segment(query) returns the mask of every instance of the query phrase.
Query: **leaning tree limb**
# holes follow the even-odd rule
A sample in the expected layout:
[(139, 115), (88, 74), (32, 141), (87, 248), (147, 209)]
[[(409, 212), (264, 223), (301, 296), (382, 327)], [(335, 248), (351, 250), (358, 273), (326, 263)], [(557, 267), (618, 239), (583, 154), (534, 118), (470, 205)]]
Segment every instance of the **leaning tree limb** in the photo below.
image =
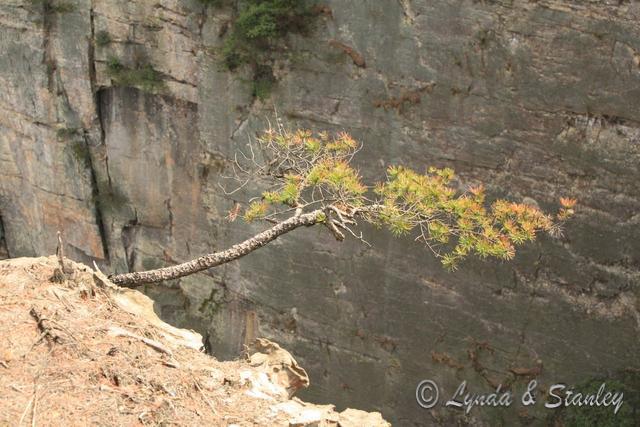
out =
[(314, 211), (289, 218), (254, 236), (223, 251), (205, 255), (190, 261), (173, 266), (153, 270), (114, 275), (109, 277), (113, 283), (123, 286), (134, 286), (179, 278), (211, 268), (218, 266), (242, 257), (274, 240), (280, 236), (302, 226), (313, 226), (325, 217), (322, 208)]
[[(206, 255), (185, 263), (153, 270), (110, 276), (116, 285), (133, 286), (179, 278), (235, 260), (269, 243), (284, 234), (303, 226), (324, 225), (339, 242), (348, 234), (366, 243), (361, 234), (354, 231), (358, 226), (356, 219), (387, 229), (397, 236), (413, 233), (416, 240), (425, 244), (442, 262), (446, 268), (453, 270), (461, 260), (471, 255), (509, 260), (515, 256), (515, 246), (535, 239), (537, 231), (546, 231), (558, 237), (561, 233), (559, 222), (573, 216), (576, 199), (560, 198), (561, 208), (555, 217), (539, 210), (536, 206), (499, 199), (487, 204), (483, 185), (478, 185), (461, 192), (453, 185), (454, 173), (451, 169), (430, 168), (423, 174), (403, 166), (389, 166), (384, 180), (366, 186), (359, 173), (349, 164), (361, 146), (349, 135), (343, 132), (332, 138), (326, 133), (315, 134), (304, 130), (291, 132), (279, 125), (278, 130), (268, 129), (258, 141), (264, 160), (258, 161), (251, 143), (248, 155), (240, 152), (248, 165), (241, 164), (238, 156), (232, 165), (233, 175), (227, 178), (244, 188), (249, 179), (268, 178), (268, 190), (250, 200), (243, 216), (244, 221), (265, 221), (276, 225), (226, 250)], [(237, 202), (227, 218), (232, 221), (237, 217), (239, 210)], [(235, 193), (225, 191), (226, 196)]]

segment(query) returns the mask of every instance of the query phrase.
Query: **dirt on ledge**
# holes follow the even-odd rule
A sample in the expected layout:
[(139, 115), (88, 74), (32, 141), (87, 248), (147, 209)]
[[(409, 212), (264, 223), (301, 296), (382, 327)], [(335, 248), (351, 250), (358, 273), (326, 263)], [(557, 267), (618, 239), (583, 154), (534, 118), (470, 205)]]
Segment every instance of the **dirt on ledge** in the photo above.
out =
[(58, 264), (56, 257), (11, 259), (0, 262), (0, 426), (34, 425), (200, 425), (223, 426), (389, 426), (380, 414), (348, 409), (338, 414), (331, 405), (313, 405), (292, 397), (295, 390), (308, 385), (308, 378), (289, 353), (267, 340), (257, 340), (255, 353), (241, 361), (221, 362), (203, 353), (201, 337), (196, 333), (172, 327), (158, 319), (153, 310), (153, 301), (137, 291), (115, 287), (102, 275), (81, 264), (66, 261), (66, 279), (51, 281)]

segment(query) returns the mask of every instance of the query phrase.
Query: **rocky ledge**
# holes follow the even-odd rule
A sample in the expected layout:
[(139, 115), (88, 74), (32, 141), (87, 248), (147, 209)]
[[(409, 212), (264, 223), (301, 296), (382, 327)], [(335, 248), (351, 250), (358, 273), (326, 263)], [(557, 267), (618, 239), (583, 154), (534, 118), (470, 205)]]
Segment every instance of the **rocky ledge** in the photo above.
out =
[(161, 321), (155, 314), (152, 300), (137, 291), (115, 287), (103, 274), (67, 260), (61, 268), (55, 257), (10, 259), (0, 262), (0, 388), (3, 410), (0, 416), (0, 425), (19, 425), (26, 421), (36, 425), (161, 425), (167, 424), (245, 426), (263, 425), (286, 426), (389, 426), (380, 414), (348, 409), (338, 413), (332, 405), (314, 405), (293, 397), (294, 392), (309, 385), (308, 376), (291, 355), (275, 343), (262, 339), (256, 341), (251, 355), (239, 361), (220, 362), (202, 352), (202, 337), (194, 332), (173, 327)]

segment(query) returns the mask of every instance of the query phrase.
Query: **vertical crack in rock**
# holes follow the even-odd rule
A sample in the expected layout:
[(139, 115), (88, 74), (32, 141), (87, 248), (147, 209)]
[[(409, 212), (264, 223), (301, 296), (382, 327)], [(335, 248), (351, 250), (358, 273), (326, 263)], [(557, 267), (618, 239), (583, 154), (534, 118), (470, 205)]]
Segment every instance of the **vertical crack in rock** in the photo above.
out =
[[(84, 137), (84, 142), (88, 153), (87, 160), (88, 166), (90, 170), (90, 175), (92, 190), (92, 198), (94, 206), (96, 223), (99, 232), (105, 260), (110, 262), (110, 253), (104, 215), (100, 202), (100, 189), (98, 183), (96, 170), (94, 166), (94, 154), (90, 142), (90, 138), (85, 130)], [(93, 3), (92, 1), (90, 12), (90, 37), (87, 44), (88, 68), (91, 88), (93, 96), (96, 119), (100, 139), (99, 143), (101, 147), (105, 145), (105, 133), (103, 123), (102, 111), (101, 92), (97, 90), (95, 60), (95, 28)], [(112, 184), (109, 178), (109, 186)]]
[(108, 153), (106, 150), (106, 144), (105, 121), (104, 113), (106, 109), (105, 106), (109, 101), (106, 96), (107, 92), (104, 90), (97, 90), (95, 97), (95, 104), (96, 112), (98, 119), (98, 123), (100, 134), (100, 146), (105, 148), (104, 156), (105, 170), (107, 181), (108, 187), (111, 192), (113, 189), (111, 176), (109, 166), (109, 162)]
[(47, 75), (47, 87), (50, 93), (55, 93), (55, 80), (56, 62), (54, 58), (52, 50), (53, 48), (51, 40), (51, 36), (53, 29), (55, 16), (51, 12), (48, 2), (42, 2), (41, 8), (43, 29), (43, 62)]
[(2, 216), (0, 214), (0, 259), (3, 259), (10, 258), (10, 256), (6, 242), (4, 227)]
[(139, 224), (137, 218), (136, 219), (129, 221), (129, 223), (122, 228), (121, 237), (123, 246), (125, 253), (125, 260), (127, 267), (128, 272), (132, 272), (135, 270), (136, 256), (136, 252), (134, 242), (136, 241), (137, 235), (139, 228)]
[[(87, 46), (88, 66), (90, 81), (91, 88), (93, 93), (97, 96), (96, 85), (96, 79), (95, 56), (95, 22), (93, 4), (92, 5), (89, 13), (90, 19), (90, 37)], [(96, 110), (98, 110), (99, 106), (96, 102)]]
[(87, 160), (87, 165), (89, 169), (92, 189), (92, 201), (94, 205), (96, 224), (99, 232), (105, 260), (110, 261), (108, 239), (107, 237), (104, 218), (101, 206), (99, 201), (100, 199), (100, 194), (96, 172), (94, 166), (90, 148), (89, 138), (85, 131), (83, 141), (88, 151)]
[(168, 212), (169, 222), (169, 235), (171, 239), (173, 239), (174, 233), (174, 226), (175, 228), (174, 217), (172, 207), (172, 200), (173, 199), (169, 198), (165, 200), (165, 204)]

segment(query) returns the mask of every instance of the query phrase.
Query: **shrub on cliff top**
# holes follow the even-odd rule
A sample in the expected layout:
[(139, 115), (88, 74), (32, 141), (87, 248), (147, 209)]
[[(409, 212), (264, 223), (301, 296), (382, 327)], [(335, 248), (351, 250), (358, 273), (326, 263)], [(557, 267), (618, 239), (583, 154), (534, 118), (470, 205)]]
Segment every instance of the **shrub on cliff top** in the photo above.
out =
[[(264, 79), (264, 70), (271, 67), (274, 52), (283, 38), (292, 33), (306, 33), (309, 29), (312, 17), (320, 13), (307, 0), (247, 0), (239, 2), (228, 0), (200, 0), (204, 5), (216, 7), (233, 7), (235, 13), (233, 19), (228, 23), (223, 32), (226, 36), (220, 53), (224, 64), (227, 69), (232, 71), (243, 65), (249, 65), (253, 71), (252, 93), (254, 97), (262, 99), (268, 97), (275, 79)], [(273, 75), (270, 70), (268, 74)]]
[[(291, 0), (247, 0), (238, 6), (237, 14), (232, 23), (231, 30), (224, 43), (223, 52), (224, 63), (231, 71), (244, 63), (258, 63), (263, 62), (265, 54), (272, 50), (278, 41), (290, 33), (305, 33), (308, 29), (312, 12), (309, 6), (305, 1)], [(205, 0), (205, 2), (219, 6), (223, 4), (222, 1)]]
[(235, 22), (236, 30), (241, 36), (249, 40), (263, 40), (276, 37), (281, 37), (285, 35), (289, 32), (300, 32), (306, 30), (308, 23), (306, 19), (310, 14), (309, 8), (303, 1), (295, 0), (251, 0), (247, 4), (240, 12)]

